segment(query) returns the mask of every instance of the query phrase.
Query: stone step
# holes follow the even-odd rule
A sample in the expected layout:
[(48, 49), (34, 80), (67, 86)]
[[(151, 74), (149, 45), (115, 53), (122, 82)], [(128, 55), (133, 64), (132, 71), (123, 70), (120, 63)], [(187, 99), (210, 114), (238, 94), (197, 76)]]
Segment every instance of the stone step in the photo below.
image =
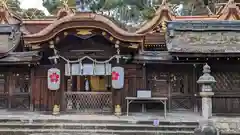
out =
[(240, 135), (240, 132), (221, 132), (221, 135)]
[[(75, 120), (59, 119), (55, 118), (57, 119), (20, 119), (14, 118), (16, 119), (0, 119), (0, 123), (13, 122), (35, 123), (109, 123), (116, 124), (114, 123), (121, 124), (136, 124), (153, 125), (153, 120), (119, 120)], [(160, 120), (159, 123), (161, 125), (183, 125), (181, 124), (188, 125), (198, 125), (198, 122), (190, 121), (175, 121)]]
[(78, 135), (104, 135), (108, 134), (111, 135), (193, 135), (193, 131), (170, 131), (152, 130), (91, 130), (69, 129), (14, 129), (14, 131), (11, 129), (7, 129), (7, 128), (5, 129), (0, 129), (0, 134), (3, 135), (37, 135)]
[(177, 125), (161, 125), (157, 126), (144, 124), (125, 124), (119, 123), (121, 124), (105, 123), (21, 123), (17, 122), (15, 123), (11, 123), (7, 122), (9, 123), (0, 123), (0, 129), (6, 129), (4, 128), (13, 129), (57, 129), (76, 129), (83, 130), (87, 129), (92, 130), (98, 130), (102, 129), (111, 130), (152, 130), (171, 131), (194, 131), (194, 129), (198, 126), (196, 125), (183, 125), (185, 124)]

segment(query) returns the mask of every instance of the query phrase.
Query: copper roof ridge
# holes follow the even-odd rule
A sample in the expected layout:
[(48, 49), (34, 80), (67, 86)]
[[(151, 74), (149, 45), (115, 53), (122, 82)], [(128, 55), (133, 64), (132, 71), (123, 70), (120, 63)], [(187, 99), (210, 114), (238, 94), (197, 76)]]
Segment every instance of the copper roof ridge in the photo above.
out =
[(1, 0), (0, 3), (0, 14), (2, 14), (4, 18), (2, 19), (5, 19), (8, 24), (14, 24), (14, 22), (11, 22), (10, 18), (14, 18), (17, 19), (21, 24), (22, 18), (10, 9), (8, 7), (6, 2), (8, 1)]
[[(82, 13), (72, 14), (64, 17), (56, 21), (55, 21), (51, 24), (46, 27), (46, 28), (39, 32), (34, 34), (28, 35), (26, 35), (26, 37), (33, 36), (33, 37), (37, 36), (41, 36), (47, 34), (50, 29), (54, 29), (57, 26), (62, 24), (63, 23), (70, 22), (76, 19), (80, 19), (78, 20), (80, 21), (85, 19), (86, 21), (87, 19), (90, 20), (100, 21), (106, 24), (111, 26), (114, 29), (120, 33), (124, 35), (132, 36), (135, 35), (140, 35), (142, 34), (138, 34), (131, 32), (126, 31), (119, 27), (115, 24), (109, 19), (101, 15), (93, 13), (88, 13), (84, 12)], [(78, 14), (80, 15), (77, 15)]]
[[(114, 31), (120, 35), (127, 37), (139, 37), (139, 38), (143, 36), (142, 34), (139, 34), (132, 32), (127, 31), (121, 28), (114, 23), (109, 19), (101, 15), (93, 13), (89, 13), (83, 12), (85, 13), (75, 13), (64, 17), (58, 20), (53, 21), (52, 23), (45, 28), (40, 31), (40, 32), (22, 36), (25, 38), (29, 38), (27, 39), (34, 38), (39, 38), (43, 37), (48, 34), (57, 34), (55, 33), (51, 33), (51, 31), (55, 29), (57, 27), (63, 25), (67, 23), (75, 22), (79, 21), (80, 22), (90, 22), (88, 21), (94, 22), (101, 23), (112, 29), (112, 31)], [(94, 27), (95, 29), (94, 23), (93, 24), (89, 26), (85, 25), (88, 27)], [(105, 30), (105, 28), (102, 28), (98, 26), (96, 28), (102, 29)], [(86, 27), (84, 26), (78, 26), (81, 27)], [(36, 41), (37, 43), (38, 42), (40, 41)], [(36, 43), (33, 41), (32, 42)], [(64, 27), (63, 29), (65, 29)], [(45, 41), (45, 38), (44, 39)]]
[(57, 20), (59, 20), (59, 19), (64, 17), (75, 13), (73, 9), (72, 9), (68, 6), (67, 1), (63, 1), (62, 5), (64, 5), (58, 10), (57, 15)]
[(152, 27), (158, 23), (159, 23), (159, 21), (162, 17), (163, 15), (164, 17), (164, 13), (165, 11), (168, 16), (167, 19), (168, 17), (171, 21), (173, 18), (174, 16), (175, 18), (175, 14), (174, 14), (169, 6), (169, 3), (167, 3), (167, 0), (163, 0), (161, 4), (156, 11), (154, 17), (149, 21), (143, 24), (142, 27), (141, 27), (134, 33), (142, 34), (140, 33), (145, 33), (151, 31), (150, 29), (152, 29)]
[(235, 5), (238, 4), (234, 1), (236, 0), (230, 0), (225, 4), (226, 5), (221, 8), (223, 9), (220, 9), (220, 12), (219, 10), (217, 14), (219, 15), (224, 14), (227, 12), (229, 12), (227, 11), (231, 8), (234, 8), (239, 11), (240, 14), (240, 12), (239, 7)]

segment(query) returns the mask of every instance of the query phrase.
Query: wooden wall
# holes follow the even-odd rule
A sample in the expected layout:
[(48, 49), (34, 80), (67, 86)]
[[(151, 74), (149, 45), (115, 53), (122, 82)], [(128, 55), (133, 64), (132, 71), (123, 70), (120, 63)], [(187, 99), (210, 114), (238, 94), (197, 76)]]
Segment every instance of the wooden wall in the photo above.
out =
[(52, 111), (53, 105), (56, 104), (60, 105), (61, 96), (61, 92), (60, 90), (56, 91), (52, 91), (48, 90), (47, 85), (47, 72), (50, 67), (51, 69), (51, 66), (37, 66), (39, 67), (35, 67), (32, 71), (33, 72), (32, 75), (32, 96), (32, 101), (33, 107), (35, 111)]
[[(125, 69), (125, 81), (124, 88), (120, 90), (113, 90), (113, 105), (120, 104), (122, 107), (122, 111), (125, 112), (126, 110), (126, 102), (125, 97), (136, 97), (137, 90), (142, 89), (149, 89), (153, 90), (153, 96), (159, 97), (160, 96), (168, 96), (169, 88), (171, 88), (171, 95), (170, 99), (172, 104), (192, 109), (193, 107), (193, 97), (195, 88), (193, 81), (194, 81), (193, 76), (193, 65), (178, 65), (178, 69), (176, 69), (176, 65), (153, 65), (154, 68), (148, 66), (144, 66), (141, 64), (131, 64), (127, 65), (124, 65)], [(61, 90), (57, 91), (52, 91), (48, 90), (47, 85), (47, 70), (53, 66), (38, 66), (33, 69), (32, 78), (32, 102), (34, 110), (45, 111), (52, 111), (53, 105), (55, 104), (64, 105), (63, 93), (64, 91), (63, 89), (64, 85), (61, 85)], [(172, 85), (169, 84), (170, 74), (175, 72), (179, 72), (183, 74), (184, 87), (182, 90), (176, 88), (179, 88), (180, 83), (176, 82), (177, 86)], [(158, 77), (163, 80), (156, 83), (150, 83), (153, 72), (157, 73)], [(132, 104), (130, 107), (130, 111), (136, 111), (140, 112), (141, 108), (140, 104)], [(156, 85), (155, 86), (154, 90), (152, 85)], [(180, 69), (185, 71), (180, 72)], [(63, 82), (60, 83), (64, 84)]]
[[(163, 80), (158, 82), (160, 84), (155, 84), (156, 89), (154, 89), (153, 94), (156, 96), (167, 95), (168, 90), (166, 89), (170, 87), (171, 94), (170, 100), (175, 103), (168, 102), (171, 104), (186, 106), (186, 107), (192, 109), (196, 103), (197, 97), (194, 96), (194, 94), (199, 94), (199, 85), (195, 82), (202, 74), (202, 65), (198, 65), (195, 69), (193, 65), (166, 65), (156, 64), (152, 65), (154, 68), (148, 65), (146, 67), (142, 65), (138, 64), (130, 64), (125, 66), (125, 84), (123, 89), (118, 91), (120, 95), (116, 96), (113, 90), (113, 104), (116, 104), (116, 101), (119, 101), (122, 106), (122, 111), (125, 112), (126, 110), (126, 102), (125, 97), (129, 96), (135, 97), (138, 89), (151, 89), (154, 84), (149, 82), (151, 79), (151, 75), (155, 71), (159, 75), (163, 75), (163, 76), (159, 78)], [(240, 112), (240, 65), (211, 65), (212, 75), (216, 78), (217, 82), (213, 89), (215, 93), (213, 100), (213, 113), (232, 114), (236, 114)], [(63, 91), (49, 91), (47, 87), (47, 70), (53, 66), (39, 66), (32, 69), (31, 79), (32, 83), (32, 87), (31, 96), (33, 106), (35, 111), (52, 111), (53, 104), (61, 104), (63, 99), (62, 94)], [(183, 80), (185, 85), (183, 90), (178, 89), (180, 84), (177, 79), (175, 82), (177, 86), (173, 85), (172, 81), (169, 87), (169, 79), (171, 79), (171, 74), (175, 74), (180, 73), (184, 75)], [(136, 104), (132, 104), (130, 111), (140, 111), (140, 105)], [(167, 77), (165, 76), (160, 73), (166, 73)], [(202, 107), (199, 103), (198, 108)]]
[[(125, 70), (125, 81), (124, 88), (122, 90), (121, 97), (121, 101), (123, 112), (127, 111), (126, 110), (126, 102), (125, 97), (136, 97), (137, 91), (139, 89), (146, 89), (145, 82), (144, 72), (145, 69), (143, 65), (132, 64), (132, 65), (129, 64), (124, 66)], [(138, 110), (141, 108), (135, 104), (132, 104), (134, 105), (130, 107), (130, 111), (133, 110)]]
[(215, 85), (213, 85), (213, 91), (215, 94), (213, 97), (213, 113), (217, 114), (218, 115), (239, 115), (240, 111), (240, 65), (236, 64), (232, 65), (228, 64), (221, 65), (217, 64), (212, 64), (211, 67), (211, 75), (213, 75), (217, 81)]
[(27, 65), (17, 65), (13, 66), (8, 66), (4, 67), (4, 66), (1, 67), (0, 80), (0, 108), (4, 109), (17, 110), (15, 111), (24, 110), (29, 110), (30, 108), (30, 91), (29, 86), (31, 82), (29, 79), (30, 77), (30, 67)]
[(175, 64), (171, 63), (173, 64), (151, 64), (147, 65), (147, 88), (152, 91), (152, 96), (155, 97), (168, 97), (168, 108), (171, 110), (180, 110), (178, 109), (192, 111), (197, 103), (194, 94), (197, 94), (197, 90), (196, 81), (197, 77), (195, 71), (198, 69), (191, 64)]
[[(60, 104), (61, 104), (63, 99), (62, 94), (63, 90), (56, 91), (58, 92), (48, 90), (47, 85), (47, 70), (52, 67), (50, 66), (38, 66), (33, 69), (32, 78), (33, 76), (32, 83), (32, 101), (34, 109), (34, 110), (39, 111), (52, 111), (52, 108), (55, 103)], [(132, 64), (134, 65), (125, 65), (125, 84), (123, 89), (121, 90), (113, 90), (113, 104), (117, 104), (118, 100), (122, 106), (124, 112), (126, 109), (126, 104), (125, 97), (130, 96), (136, 96), (136, 93), (137, 89), (144, 89), (146, 88), (144, 80), (144, 74), (143, 69), (144, 69), (142, 65), (136, 65)]]

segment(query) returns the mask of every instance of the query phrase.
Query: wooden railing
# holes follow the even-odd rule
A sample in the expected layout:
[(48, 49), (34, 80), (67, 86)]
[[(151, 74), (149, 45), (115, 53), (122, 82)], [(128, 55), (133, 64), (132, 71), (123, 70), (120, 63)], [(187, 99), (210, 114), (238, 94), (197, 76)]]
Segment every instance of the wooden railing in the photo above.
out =
[(240, 111), (240, 96), (238, 92), (234, 93), (236, 94), (231, 93), (227, 92), (229, 93), (217, 93), (217, 91), (213, 97), (212, 96), (213, 104), (213, 113), (217, 114), (218, 115), (239, 115)]
[(66, 110), (68, 112), (73, 112), (92, 113), (101, 113), (112, 112), (112, 105), (113, 107), (112, 100), (112, 93), (110, 92), (65, 92), (65, 96)]

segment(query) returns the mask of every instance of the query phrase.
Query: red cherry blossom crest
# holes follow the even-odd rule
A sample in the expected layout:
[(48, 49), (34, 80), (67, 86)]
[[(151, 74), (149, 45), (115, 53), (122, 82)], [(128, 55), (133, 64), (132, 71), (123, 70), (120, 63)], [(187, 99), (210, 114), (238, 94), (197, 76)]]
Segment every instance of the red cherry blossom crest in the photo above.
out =
[(118, 80), (120, 75), (119, 74), (118, 72), (114, 71), (112, 73), (112, 80)]
[(51, 74), (50, 75), (49, 77), (51, 82), (53, 83), (57, 83), (59, 80), (59, 75), (55, 72)]

